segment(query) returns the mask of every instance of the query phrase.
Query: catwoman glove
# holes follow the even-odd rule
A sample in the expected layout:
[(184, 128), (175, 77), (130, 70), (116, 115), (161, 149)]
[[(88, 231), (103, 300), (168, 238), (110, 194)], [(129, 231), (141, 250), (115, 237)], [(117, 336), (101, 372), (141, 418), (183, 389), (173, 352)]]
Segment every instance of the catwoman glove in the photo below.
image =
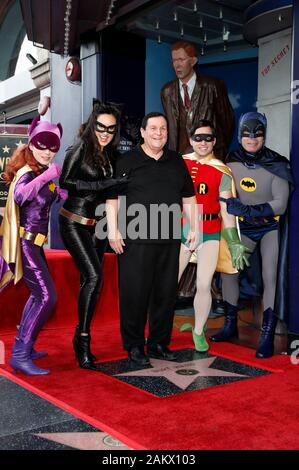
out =
[(84, 190), (99, 191), (118, 186), (123, 185), (127, 185), (129, 181), (129, 178), (126, 174), (125, 176), (116, 178), (111, 178), (103, 180), (97, 181), (87, 181), (77, 180), (76, 183), (76, 189), (79, 190)]

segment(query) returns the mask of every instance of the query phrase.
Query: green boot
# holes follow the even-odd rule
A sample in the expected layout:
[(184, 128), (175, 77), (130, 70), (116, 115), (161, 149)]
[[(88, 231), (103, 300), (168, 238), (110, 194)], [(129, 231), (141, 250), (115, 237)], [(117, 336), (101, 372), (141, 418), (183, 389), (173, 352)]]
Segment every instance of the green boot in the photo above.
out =
[(195, 347), (195, 350), (199, 352), (204, 352), (208, 351), (209, 347), (209, 345), (206, 340), (204, 332), (206, 329), (206, 325), (205, 325), (201, 334), (200, 335), (196, 334), (194, 327), (189, 323), (185, 323), (180, 327), (180, 331), (185, 331), (189, 329), (193, 330), (192, 331), (192, 334)]

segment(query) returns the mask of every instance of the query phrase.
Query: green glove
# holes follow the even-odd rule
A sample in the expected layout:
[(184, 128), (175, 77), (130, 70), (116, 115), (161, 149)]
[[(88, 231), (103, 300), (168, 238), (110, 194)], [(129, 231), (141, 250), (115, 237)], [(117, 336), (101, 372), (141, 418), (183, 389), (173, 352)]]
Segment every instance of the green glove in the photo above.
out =
[(238, 271), (243, 269), (250, 264), (249, 261), (250, 252), (247, 247), (246, 247), (241, 243), (238, 232), (236, 227), (230, 227), (222, 230), (221, 234), (226, 241), (231, 255), (233, 265)]

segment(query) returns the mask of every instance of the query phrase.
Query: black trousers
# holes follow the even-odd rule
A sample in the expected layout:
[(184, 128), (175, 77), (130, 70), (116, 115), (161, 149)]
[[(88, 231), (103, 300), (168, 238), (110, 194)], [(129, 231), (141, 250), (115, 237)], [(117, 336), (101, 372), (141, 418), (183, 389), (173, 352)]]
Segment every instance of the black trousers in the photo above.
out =
[(119, 255), (120, 297), (121, 331), (124, 349), (129, 350), (133, 346), (145, 344), (144, 332), (148, 314), (149, 322), (149, 335), (147, 341), (147, 345), (161, 344), (166, 346), (170, 343), (178, 283), (179, 255), (180, 243), (163, 243), (149, 244), (127, 243), (123, 254)]
[(100, 240), (95, 237), (95, 227), (83, 225), (72, 221), (60, 215), (59, 220), (61, 236), (65, 246), (73, 258), (76, 265), (80, 273), (80, 288), (78, 300), (78, 319), (80, 331), (89, 333), (90, 325), (95, 309), (102, 283), (102, 271), (103, 257), (107, 244), (107, 240)]

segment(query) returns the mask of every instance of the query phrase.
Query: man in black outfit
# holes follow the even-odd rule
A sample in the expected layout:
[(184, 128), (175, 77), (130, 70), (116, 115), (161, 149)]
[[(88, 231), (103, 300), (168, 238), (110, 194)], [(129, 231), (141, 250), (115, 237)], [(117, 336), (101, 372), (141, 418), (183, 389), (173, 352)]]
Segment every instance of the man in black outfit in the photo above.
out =
[[(188, 239), (190, 249), (196, 249), (198, 233), (196, 229), (197, 209), (192, 180), (183, 159), (176, 152), (165, 149), (168, 133), (166, 117), (160, 113), (149, 113), (142, 121), (141, 134), (145, 142), (120, 157), (116, 165), (116, 175), (130, 174), (126, 197), (126, 210), (123, 227), (121, 217), (117, 219), (118, 201), (110, 199), (107, 203), (108, 236), (111, 247), (119, 256), (121, 333), (124, 347), (129, 353), (130, 360), (140, 366), (149, 365), (149, 357), (168, 360), (176, 360), (176, 354), (168, 349), (171, 336), (178, 280), (179, 253), (181, 240), (180, 233), (181, 206), (190, 221), (190, 228)], [(145, 341), (144, 332), (148, 314), (149, 318), (149, 332), (147, 340), (147, 356), (144, 351)], [(125, 212), (121, 200), (119, 214)]]

